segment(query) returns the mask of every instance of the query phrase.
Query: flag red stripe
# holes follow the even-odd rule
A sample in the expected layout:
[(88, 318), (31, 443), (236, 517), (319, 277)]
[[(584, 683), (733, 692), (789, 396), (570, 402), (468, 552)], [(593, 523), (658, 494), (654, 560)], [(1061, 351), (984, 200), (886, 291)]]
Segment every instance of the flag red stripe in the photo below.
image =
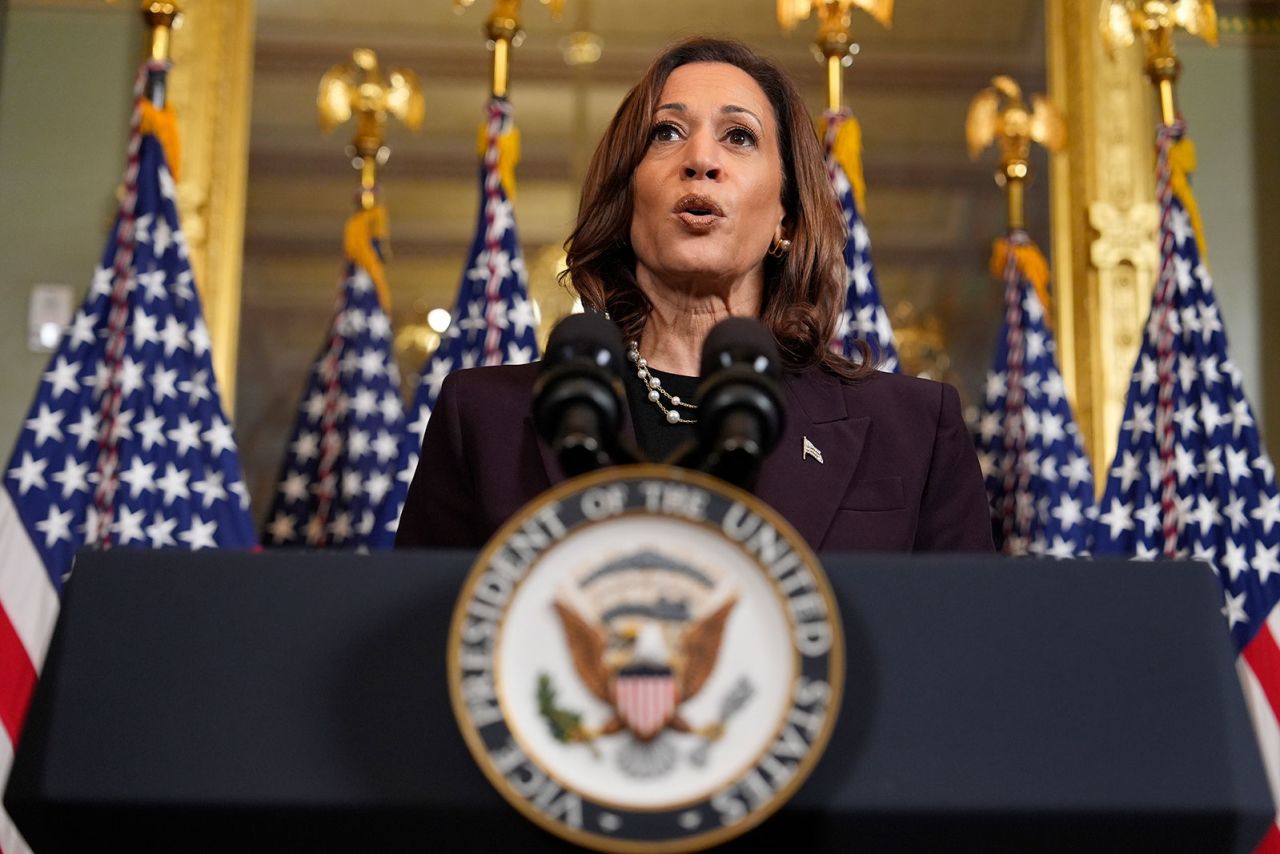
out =
[(0, 603), (0, 722), (4, 727), (12, 744), (16, 744), (36, 681), (36, 672), (26, 649), (14, 628), (4, 607)]
[(656, 689), (656, 680), (652, 678), (647, 678), (642, 681), (643, 717), (643, 731), (647, 734), (655, 731), (657, 718), (659, 713)]
[(1280, 649), (1268, 626), (1264, 626), (1243, 650), (1243, 656), (1251, 669), (1271, 708), (1274, 716), (1280, 719)]
[(635, 728), (642, 735), (646, 732), (648, 727), (645, 686), (642, 679), (633, 679), (631, 683), (631, 702)]
[(651, 690), (647, 679), (641, 678), (636, 681), (636, 692), (637, 726), (640, 733), (645, 736), (652, 731), (652, 719), (653, 715)]
[(1254, 854), (1280, 854), (1280, 826), (1273, 822), (1266, 835), (1254, 850)]

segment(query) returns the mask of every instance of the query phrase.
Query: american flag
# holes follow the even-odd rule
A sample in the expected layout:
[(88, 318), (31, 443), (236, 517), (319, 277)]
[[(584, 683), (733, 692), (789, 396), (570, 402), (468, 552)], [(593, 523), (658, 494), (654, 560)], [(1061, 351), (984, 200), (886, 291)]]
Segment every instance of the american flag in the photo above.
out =
[[(1180, 122), (1158, 129), (1157, 188), (1161, 211), (1161, 263), (1153, 304), (1132, 378), (1116, 452), (1094, 529), (1096, 554), (1130, 554), (1147, 561), (1159, 557), (1188, 557), (1207, 562), (1222, 585), (1222, 612), (1238, 654), (1238, 666), (1274, 795), (1280, 795), (1280, 607), (1280, 500), (1273, 465), (1261, 443), (1256, 420), (1243, 391), (1241, 373), (1228, 354), (1227, 341), (1208, 270), (1203, 263), (1186, 175), (1193, 167), (1193, 151)], [(1272, 825), (1264, 850), (1280, 850), (1280, 827)]]
[(1044, 305), (1032, 280), (1047, 281), (1047, 270), (1043, 258), (1024, 230), (1017, 229), (997, 245), (993, 268), (998, 262), (1003, 276), (1006, 308), (992, 369), (988, 372), (984, 403), (978, 426), (977, 443), (994, 519), (993, 531), (1004, 554), (1043, 554), (1063, 558), (1086, 553), (1094, 505), (1094, 480), (1056, 362), (1054, 337), (1046, 325)]
[(871, 258), (869, 233), (862, 219), (852, 178), (861, 183), (861, 135), (859, 125), (847, 109), (824, 112), (825, 129), (824, 141), (828, 173), (840, 202), (847, 230), (847, 238), (844, 253), (846, 277), (844, 307), (830, 348), (848, 358), (855, 357), (854, 340), (861, 339), (871, 345), (873, 357), (879, 357), (879, 369), (897, 372), (900, 368), (892, 327), (880, 296), (875, 269)]
[(382, 207), (355, 212), (347, 224), (348, 261), (335, 312), (326, 340), (311, 368), (263, 539), (270, 544), (360, 548), (370, 546), (377, 514), (394, 481), (404, 418), (400, 397), (399, 374), (393, 355), (389, 302), (381, 257)]
[(516, 230), (508, 182), (513, 171), (518, 137), (511, 121), (511, 105), (503, 98), (490, 99), (480, 174), (480, 206), (476, 232), (448, 329), (441, 343), (425, 365), (408, 414), (413, 419), (402, 433), (396, 480), (379, 517), (374, 543), (388, 546), (393, 540), (408, 487), (416, 468), (423, 435), (445, 377), (454, 370), (484, 365), (521, 364), (538, 359), (535, 307), (529, 297), (526, 271)]
[[(87, 295), (45, 372), (5, 473), (0, 498), (0, 779), (5, 780), (76, 550), (87, 545), (188, 549), (252, 547), (255, 539), (232, 428), (222, 409), (210, 355), (210, 344), (177, 216), (175, 182), (155, 131), (172, 123), (172, 113), (159, 110), (141, 94), (146, 74), (163, 74), (164, 64), (146, 65), (139, 75), (123, 192), (115, 225)], [(27, 849), (6, 815), (0, 814), (0, 849), (10, 853)]]

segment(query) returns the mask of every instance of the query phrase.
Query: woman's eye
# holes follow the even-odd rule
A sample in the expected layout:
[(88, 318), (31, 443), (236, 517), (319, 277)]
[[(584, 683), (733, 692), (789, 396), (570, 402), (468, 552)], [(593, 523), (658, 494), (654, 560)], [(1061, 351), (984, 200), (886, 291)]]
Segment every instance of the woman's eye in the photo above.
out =
[(736, 127), (729, 130), (725, 138), (733, 145), (738, 146), (753, 146), (758, 142), (755, 134), (744, 128)]
[(666, 142), (675, 140), (679, 138), (679, 130), (675, 125), (664, 122), (655, 126), (651, 133), (651, 139), (654, 141)]

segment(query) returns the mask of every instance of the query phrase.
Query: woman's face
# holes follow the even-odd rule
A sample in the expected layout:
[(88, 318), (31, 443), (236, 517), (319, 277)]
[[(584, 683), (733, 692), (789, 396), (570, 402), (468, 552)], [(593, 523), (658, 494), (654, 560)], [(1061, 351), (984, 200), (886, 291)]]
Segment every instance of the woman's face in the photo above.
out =
[(633, 177), (633, 206), (630, 239), (637, 261), (637, 279), (642, 287), (658, 285), (685, 291), (727, 293), (743, 285), (763, 288), (763, 261), (785, 215), (781, 200), (782, 169), (776, 120), (769, 100), (754, 79), (736, 66), (722, 63), (691, 63), (676, 68), (667, 78), (652, 119), (649, 146)]

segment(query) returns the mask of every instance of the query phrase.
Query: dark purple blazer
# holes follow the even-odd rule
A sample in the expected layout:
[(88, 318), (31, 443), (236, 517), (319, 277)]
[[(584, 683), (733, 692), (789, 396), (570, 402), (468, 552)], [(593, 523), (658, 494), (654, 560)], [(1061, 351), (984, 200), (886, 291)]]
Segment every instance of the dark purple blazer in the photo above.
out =
[[(787, 409), (784, 435), (762, 467), (755, 494), (782, 514), (816, 551), (993, 551), (987, 498), (974, 446), (963, 421), (956, 389), (937, 382), (881, 372), (854, 384), (817, 368), (784, 378)], [(537, 437), (531, 414), (532, 387), (538, 364), (462, 370), (446, 377), (424, 437), (420, 462), (408, 493), (396, 539), (397, 547), (479, 547), (527, 501), (564, 479), (551, 450)], [(802, 455), (805, 437), (821, 452), (823, 463)], [(623, 415), (627, 431), (632, 429), (629, 411)]]

